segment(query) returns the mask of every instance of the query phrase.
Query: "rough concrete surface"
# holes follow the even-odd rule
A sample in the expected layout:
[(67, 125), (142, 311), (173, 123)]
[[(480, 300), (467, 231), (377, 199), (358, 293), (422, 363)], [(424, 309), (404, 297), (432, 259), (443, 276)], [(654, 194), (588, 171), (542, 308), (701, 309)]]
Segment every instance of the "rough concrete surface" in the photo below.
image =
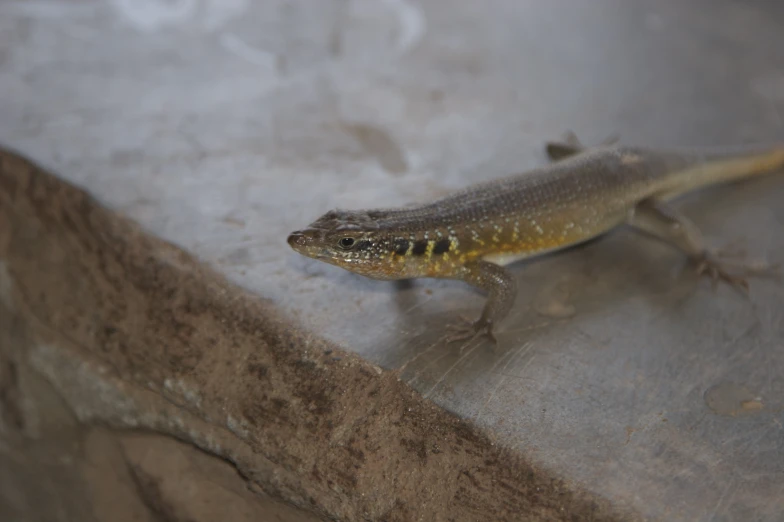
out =
[(327, 518), (351, 520), (458, 520), (491, 518), (501, 520), (611, 520), (609, 505), (542, 471), (415, 393), (392, 372), (387, 372), (281, 321), (273, 309), (194, 262), (185, 252), (141, 233), (137, 227), (94, 204), (90, 197), (10, 153), (0, 154), (0, 313), (0, 402), (2, 406), (2, 520), (120, 520), (109, 512), (119, 508), (127, 520), (213, 520), (218, 511), (235, 520), (254, 519), (273, 509), (282, 521), (293, 519), (289, 508), (271, 502), (270, 495)]
[[(81, 449), (99, 424), (117, 462), (132, 462), (124, 436), (162, 434), (232, 462), (243, 484), (254, 483), (270, 496), (327, 516), (350, 518), (439, 516), (482, 519), (495, 508), (520, 516), (609, 516), (607, 509), (657, 520), (780, 520), (784, 507), (784, 288), (779, 281), (754, 280), (749, 298), (696, 280), (675, 251), (623, 230), (570, 252), (513, 267), (521, 290), (517, 308), (498, 332), (499, 345), (445, 346), (443, 324), (462, 314), (478, 314), (484, 297), (455, 282), (416, 281), (408, 286), (367, 280), (295, 255), (285, 244), (285, 236), (329, 209), (389, 206), (425, 200), (474, 182), (544, 163), (541, 144), (571, 128), (588, 144), (618, 133), (630, 145), (707, 146), (784, 142), (784, 4), (776, 0), (745, 2), (729, 0), (489, 0), (77, 0), (0, 0), (0, 142), (92, 194), (107, 211), (41, 173), (27, 186), (25, 165), (7, 154), (3, 185), (0, 231), (0, 305), (4, 311), (3, 349), (15, 362), (2, 371), (4, 423), (48, 445), (59, 429), (37, 421), (36, 407), (79, 421), (72, 439)], [(689, 196), (679, 208), (703, 229), (711, 243), (775, 262), (784, 261), (784, 176), (771, 177)], [(155, 486), (128, 463), (114, 479), (129, 511), (162, 517), (158, 497), (187, 519), (185, 492)], [(78, 474), (52, 464), (51, 473)], [(5, 453), (22, 456), (15, 441)], [(492, 480), (513, 484), (517, 495)], [(64, 510), (81, 505), (73, 495)]]

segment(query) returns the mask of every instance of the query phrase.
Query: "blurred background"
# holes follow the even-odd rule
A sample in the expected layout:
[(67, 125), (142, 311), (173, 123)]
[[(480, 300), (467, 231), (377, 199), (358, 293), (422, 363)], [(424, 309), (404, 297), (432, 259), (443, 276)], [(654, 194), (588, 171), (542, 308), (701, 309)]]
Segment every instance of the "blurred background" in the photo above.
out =
[[(499, 352), (473, 343), (460, 353), (443, 345), (441, 326), (459, 313), (477, 313), (484, 297), (454, 283), (425, 281), (406, 287), (369, 281), (295, 255), (285, 244), (286, 236), (332, 208), (387, 207), (428, 200), (475, 182), (525, 170), (544, 163), (543, 144), (571, 129), (588, 145), (617, 134), (623, 143), (664, 147), (714, 147), (784, 142), (784, 2), (720, 0), (317, 0), (0, 0), (0, 144), (28, 155), (155, 234), (182, 247), (313, 331), (391, 371), (435, 403), (493, 433), (500, 443), (622, 507), (659, 520), (780, 520), (784, 507), (784, 355), (784, 292), (774, 283), (753, 284), (749, 301), (724, 288), (716, 292), (680, 273), (684, 260), (666, 248), (623, 233), (562, 256), (515, 269), (522, 294)], [(743, 249), (774, 261), (784, 259), (784, 182), (774, 177), (685, 199), (682, 208), (718, 246), (741, 239)], [(742, 414), (733, 405), (745, 401), (764, 406)]]

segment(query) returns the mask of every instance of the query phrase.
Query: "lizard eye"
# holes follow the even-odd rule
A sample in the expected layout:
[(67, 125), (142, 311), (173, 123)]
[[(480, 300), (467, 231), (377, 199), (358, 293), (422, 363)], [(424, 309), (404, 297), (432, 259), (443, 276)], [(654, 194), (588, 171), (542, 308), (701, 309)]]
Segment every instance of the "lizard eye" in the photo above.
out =
[(351, 237), (344, 237), (339, 240), (339, 246), (344, 249), (349, 249), (354, 246), (355, 242), (355, 239)]

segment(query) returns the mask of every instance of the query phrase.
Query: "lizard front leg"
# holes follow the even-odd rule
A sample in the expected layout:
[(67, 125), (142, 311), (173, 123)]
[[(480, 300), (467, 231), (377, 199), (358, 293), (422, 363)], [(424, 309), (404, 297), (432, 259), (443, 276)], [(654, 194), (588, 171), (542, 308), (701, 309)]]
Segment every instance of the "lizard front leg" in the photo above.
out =
[(468, 263), (455, 275), (455, 279), (461, 280), (488, 293), (487, 301), (479, 319), (473, 322), (466, 321), (467, 324), (453, 325), (448, 328), (455, 333), (447, 338), (447, 342), (451, 342), (468, 339), (484, 333), (494, 342), (496, 341), (493, 331), (494, 326), (507, 316), (513, 306), (517, 292), (516, 281), (510, 272), (501, 266), (485, 261), (480, 260)]
[[(699, 275), (708, 275), (715, 282), (720, 280), (748, 291), (748, 284), (744, 275), (758, 275), (771, 271), (772, 267), (742, 263), (732, 266), (717, 259), (716, 255), (705, 246), (701, 233), (692, 222), (662, 202), (651, 199), (638, 204), (628, 222), (636, 228), (664, 241), (685, 253), (696, 266)], [(733, 273), (732, 267), (741, 272), (741, 274)]]

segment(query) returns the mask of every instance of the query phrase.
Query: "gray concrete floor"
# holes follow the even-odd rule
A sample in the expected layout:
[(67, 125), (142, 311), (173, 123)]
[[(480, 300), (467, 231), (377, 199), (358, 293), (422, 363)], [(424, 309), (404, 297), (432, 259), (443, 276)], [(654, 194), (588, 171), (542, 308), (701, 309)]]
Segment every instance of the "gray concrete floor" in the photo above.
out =
[[(779, 282), (753, 281), (750, 297), (694, 280), (675, 251), (624, 231), (562, 255), (515, 266), (521, 290), (516, 311), (500, 330), (497, 349), (478, 341), (462, 346), (445, 346), (443, 325), (461, 313), (478, 314), (484, 297), (457, 283), (424, 281), (406, 285), (369, 281), (298, 256), (285, 245), (286, 235), (330, 209), (392, 206), (429, 199), (473, 182), (524, 170), (545, 162), (541, 144), (571, 128), (588, 144), (618, 132), (627, 143), (666, 146), (715, 146), (784, 141), (784, 4), (779, 2), (598, 0), (594, 1), (433, 0), (291, 1), (5, 1), (0, 2), (0, 141), (33, 157), (157, 234), (185, 248), (317, 332), (387, 368), (399, 369), (407, 382), (440, 405), (491, 430), (499, 443), (526, 453), (538, 463), (623, 505), (664, 520), (780, 520), (784, 499), (784, 288)], [(704, 192), (686, 199), (681, 207), (718, 246), (734, 242), (751, 256), (784, 262), (784, 176)]]

